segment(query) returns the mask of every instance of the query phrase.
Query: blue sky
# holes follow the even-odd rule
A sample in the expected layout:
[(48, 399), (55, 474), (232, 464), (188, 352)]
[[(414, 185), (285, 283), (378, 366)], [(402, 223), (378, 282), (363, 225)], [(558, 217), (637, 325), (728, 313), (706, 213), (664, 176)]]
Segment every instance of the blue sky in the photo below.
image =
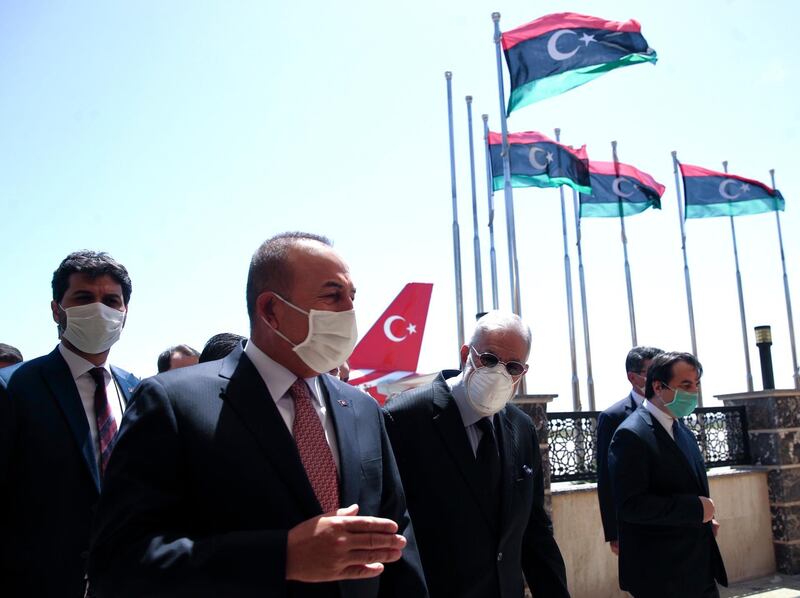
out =
[[(508, 119), (511, 131), (537, 130), (550, 136), (560, 126), (565, 143), (586, 144), (592, 159), (610, 160), (610, 140), (617, 140), (620, 159), (648, 172), (667, 187), (662, 208), (627, 220), (639, 342), (669, 349), (690, 349), (671, 150), (685, 162), (718, 170), (726, 159), (732, 172), (767, 182), (772, 167), (788, 207), (781, 216), (792, 297), (800, 302), (800, 216), (796, 207), (800, 186), (795, 173), (800, 123), (797, 98), (800, 57), (793, 46), (800, 6), (791, 0), (646, 3), (630, 1), (381, 3), (371, 2), (208, 2), (64, 3), (6, 0), (0, 4), (0, 220), (1, 340), (18, 346), (28, 358), (50, 351), (57, 340), (48, 305), (52, 271), (68, 252), (82, 247), (109, 251), (129, 268), (134, 285), (128, 324), (111, 360), (142, 376), (154, 373), (158, 352), (180, 341), (200, 348), (208, 337), (223, 330), (247, 334), (244, 287), (249, 256), (262, 240), (284, 230), (308, 230), (330, 236), (351, 267), (357, 287), (358, 326), (364, 333), (406, 281), (435, 283), (419, 370), (428, 371), (455, 366), (456, 346), (445, 70), (453, 71), (458, 189), (466, 327), (476, 307), (465, 95), (473, 94), (476, 143), (480, 150), (482, 112), (497, 131), (499, 122), (491, 12), (501, 11), (504, 31), (551, 12), (574, 11), (614, 20), (638, 19), (660, 62), (617, 70), (587, 85), (517, 111)], [(528, 390), (559, 395), (554, 409), (572, 408), (559, 191), (522, 189), (514, 193), (524, 316), (535, 331)], [(686, 223), (699, 356), (705, 367), (705, 396), (745, 390), (744, 360), (728, 219), (707, 219)], [(618, 221), (596, 219), (583, 221), (583, 248), (597, 405), (602, 408), (625, 394), (624, 357), (631, 343)], [(774, 214), (736, 219), (755, 386), (761, 381), (752, 326), (773, 325), (776, 385), (791, 385), (791, 360)], [(567, 193), (581, 399), (586, 406), (585, 368), (571, 193)], [(476, 155), (485, 298), (491, 299), (483, 155)], [(496, 238), (502, 307), (510, 307), (505, 229), (499, 193)]]

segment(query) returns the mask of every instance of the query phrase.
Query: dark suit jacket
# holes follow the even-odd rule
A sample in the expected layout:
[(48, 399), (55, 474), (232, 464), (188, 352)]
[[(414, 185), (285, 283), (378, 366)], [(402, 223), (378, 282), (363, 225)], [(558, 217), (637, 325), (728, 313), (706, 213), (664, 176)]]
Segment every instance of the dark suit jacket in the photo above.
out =
[(225, 359), (170, 371), (142, 382), (128, 411), (104, 481), (104, 489), (98, 509), (89, 565), (90, 581), (98, 596), (233, 597), (323, 597), (365, 598), (379, 596), (418, 598), (427, 594), (403, 491), (378, 406), (371, 397), (329, 375), (321, 376), (336, 433), (340, 459), (340, 493), (342, 506), (358, 503), (361, 514), (394, 519), (408, 540), (402, 560), (388, 565), (380, 578), (317, 584), (286, 583), (285, 578), (287, 534), (292, 527), (322, 513), (291, 436), (257, 369), (239, 347)]
[(495, 530), (481, 500), (475, 457), (468, 440), (459, 410), (442, 373), (432, 384), (409, 391), (390, 401), (385, 408), (387, 427), (407, 494), (410, 513), (414, 522), (428, 587), (433, 598), (483, 598), (487, 597), (520, 598), (523, 594), (523, 574), (537, 597), (568, 597), (564, 562), (554, 539), (550, 520), (544, 509), (544, 491), (542, 465), (537, 437), (531, 419), (515, 406), (509, 404), (498, 414), (501, 424), (497, 430), (503, 463), (500, 528)]
[[(0, 371), (0, 531), (0, 596), (83, 596), (92, 513), (99, 496), (100, 480), (89, 425), (78, 391), (68, 366), (57, 348), (49, 354)], [(111, 371), (125, 401), (129, 398), (139, 379), (112, 365)]]
[(708, 482), (701, 454), (694, 443), (693, 463), (689, 462), (676, 443), (644, 407), (640, 407), (618, 427), (609, 450), (609, 460), (619, 527), (619, 586), (637, 596), (693, 598), (703, 596), (703, 591), (715, 580), (727, 586), (726, 571), (710, 523), (702, 524), (703, 511), (699, 496), (709, 496)]
[(638, 408), (632, 393), (625, 398), (619, 401), (599, 414), (597, 424), (597, 491), (605, 541), (617, 540), (617, 522), (608, 464), (608, 450), (614, 433), (620, 424), (633, 412)]

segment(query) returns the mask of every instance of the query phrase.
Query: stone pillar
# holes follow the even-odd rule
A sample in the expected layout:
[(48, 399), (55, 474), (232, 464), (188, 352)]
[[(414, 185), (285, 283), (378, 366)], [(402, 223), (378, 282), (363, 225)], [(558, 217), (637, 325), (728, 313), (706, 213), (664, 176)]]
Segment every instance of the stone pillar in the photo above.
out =
[(768, 485), (774, 547), (777, 568), (780, 573), (794, 575), (800, 573), (800, 390), (767, 390), (749, 393), (722, 395), (717, 397), (727, 406), (742, 406), (746, 408), (750, 450), (753, 464), (763, 466), (768, 469)]
[(541, 453), (544, 478), (545, 496), (545, 505), (548, 513), (552, 516), (551, 509), (551, 497), (550, 488), (551, 470), (549, 456), (549, 448), (547, 422), (547, 406), (558, 394), (527, 394), (519, 396), (515, 396), (512, 402), (530, 417), (533, 421), (538, 440)]

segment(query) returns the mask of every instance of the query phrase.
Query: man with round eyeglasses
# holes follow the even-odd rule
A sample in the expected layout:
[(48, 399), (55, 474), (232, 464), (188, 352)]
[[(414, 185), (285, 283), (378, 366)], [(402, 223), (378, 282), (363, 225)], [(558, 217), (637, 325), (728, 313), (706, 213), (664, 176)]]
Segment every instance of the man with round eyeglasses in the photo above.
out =
[(471, 340), (460, 349), (462, 371), (443, 371), (433, 383), (408, 391), (389, 401), (384, 409), (387, 428), (400, 471), (431, 598), (442, 597), (473, 598), (485, 597), (522, 598), (525, 580), (537, 596), (568, 597), (565, 566), (544, 507), (544, 484), (539, 444), (531, 419), (510, 402), (527, 370), (531, 343), (531, 330), (517, 315), (493, 310), (479, 319)]

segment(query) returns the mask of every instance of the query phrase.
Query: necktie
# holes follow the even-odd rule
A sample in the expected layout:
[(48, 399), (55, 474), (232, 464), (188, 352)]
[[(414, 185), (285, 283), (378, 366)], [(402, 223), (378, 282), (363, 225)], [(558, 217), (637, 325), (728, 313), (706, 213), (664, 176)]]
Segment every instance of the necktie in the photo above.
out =
[(106, 383), (103, 368), (97, 367), (91, 369), (89, 372), (96, 384), (94, 399), (94, 405), (95, 417), (98, 431), (100, 475), (103, 476), (107, 465), (108, 460), (116, 442), (117, 424), (114, 418), (109, 405), (106, 392)]
[(310, 390), (302, 378), (298, 378), (290, 387), (289, 392), (295, 402), (295, 416), (293, 426), (293, 434), (300, 457), (314, 492), (324, 512), (331, 512), (339, 508), (338, 474), (330, 447), (327, 442), (322, 424), (313, 406)]
[(679, 448), (686, 458), (691, 468), (698, 480), (702, 478), (698, 472), (698, 462), (696, 457), (698, 450), (696, 442), (692, 433), (681, 424), (678, 419), (674, 419), (672, 427), (673, 435), (676, 443)]
[(491, 418), (485, 417), (476, 422), (477, 427), (482, 431), (482, 436), (479, 442), (476, 453), (476, 462), (480, 478), (481, 486), (485, 488), (485, 497), (491, 517), (496, 518), (499, 505), (499, 487), (501, 472), (501, 463)]

